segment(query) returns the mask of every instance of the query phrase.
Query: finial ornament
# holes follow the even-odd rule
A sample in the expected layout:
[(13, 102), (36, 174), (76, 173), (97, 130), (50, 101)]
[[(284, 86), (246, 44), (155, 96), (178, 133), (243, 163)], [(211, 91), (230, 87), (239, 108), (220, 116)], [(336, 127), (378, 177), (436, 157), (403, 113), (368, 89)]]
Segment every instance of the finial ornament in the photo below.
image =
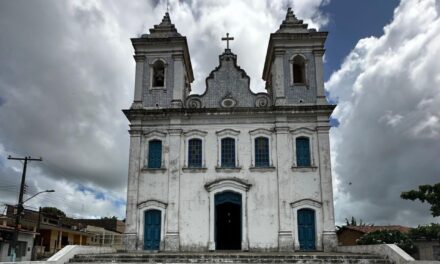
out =
[(167, 9), (167, 13), (171, 12), (170, 11), (170, 5), (169, 0), (166, 1)]
[(234, 40), (234, 37), (229, 37), (229, 33), (226, 33), (226, 37), (222, 37), (222, 39), (220, 40), (228, 42), (227, 43), (227, 49), (229, 49), (229, 42), (230, 40)]

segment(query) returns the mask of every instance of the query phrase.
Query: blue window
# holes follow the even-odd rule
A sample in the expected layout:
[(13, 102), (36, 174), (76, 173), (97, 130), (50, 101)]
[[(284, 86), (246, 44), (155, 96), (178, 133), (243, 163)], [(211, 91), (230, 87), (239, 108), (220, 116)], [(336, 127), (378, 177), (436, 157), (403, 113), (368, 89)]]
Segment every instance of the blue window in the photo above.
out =
[(162, 141), (158, 140), (153, 140), (149, 141), (148, 161), (148, 168), (161, 168), (162, 160)]
[(300, 167), (304, 167), (311, 166), (310, 153), (310, 142), (309, 138), (305, 137), (299, 137), (297, 138), (296, 139), (296, 150), (297, 166)]
[(258, 167), (269, 167), (269, 142), (268, 138), (262, 137), (257, 137), (259, 138), (255, 138), (255, 166)]
[(202, 167), (202, 140), (198, 139), (190, 139), (188, 142), (188, 167), (197, 168), (198, 168)]
[(235, 139), (231, 138), (225, 138), (221, 140), (221, 166), (223, 167), (227, 167), (231, 168), (236, 166), (235, 161)]

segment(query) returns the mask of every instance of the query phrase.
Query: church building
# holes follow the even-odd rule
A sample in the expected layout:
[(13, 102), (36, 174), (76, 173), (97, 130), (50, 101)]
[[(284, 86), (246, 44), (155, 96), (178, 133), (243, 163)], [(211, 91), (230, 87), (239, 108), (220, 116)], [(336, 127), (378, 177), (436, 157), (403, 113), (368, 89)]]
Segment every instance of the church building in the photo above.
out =
[(329, 136), (329, 119), (335, 106), (328, 103), (325, 96), (323, 77), (324, 44), (328, 33), (310, 29), (289, 9), (277, 32), (270, 34), (262, 78), (265, 82), (265, 92), (255, 93), (250, 89), (250, 78), (240, 66), (237, 57), (229, 47), (230, 36), (226, 35), (227, 47), (219, 57), (219, 64), (206, 78), (206, 90), (201, 94), (191, 93), (191, 84), (194, 79), (192, 65), (186, 37), (179, 34), (168, 13), (150, 32), (132, 40), (136, 65), (134, 101), (129, 109), (123, 111), (130, 122), (130, 145), (127, 195), (126, 242), (129, 249), (161, 251), (205, 251), (228, 250), (255, 251), (333, 251), (337, 244), (335, 230)]

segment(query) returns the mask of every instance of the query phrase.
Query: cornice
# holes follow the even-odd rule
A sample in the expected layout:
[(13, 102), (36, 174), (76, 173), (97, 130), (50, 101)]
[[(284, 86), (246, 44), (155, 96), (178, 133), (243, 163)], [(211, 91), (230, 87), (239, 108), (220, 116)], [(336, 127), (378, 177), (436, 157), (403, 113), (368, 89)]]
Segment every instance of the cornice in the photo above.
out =
[(180, 115), (187, 116), (193, 114), (217, 114), (215, 113), (224, 114), (271, 114), (317, 114), (317, 113), (329, 116), (333, 111), (335, 109), (336, 105), (327, 104), (329, 105), (303, 105), (281, 106), (274, 106), (265, 108), (249, 107), (223, 108), (174, 108), (148, 109), (144, 108), (140, 109), (124, 109), (123, 112), (129, 120), (145, 116), (161, 116), (166, 117), (169, 115)]
[(144, 62), (146, 60), (146, 56), (144, 55), (133, 55), (134, 60), (137, 62)]

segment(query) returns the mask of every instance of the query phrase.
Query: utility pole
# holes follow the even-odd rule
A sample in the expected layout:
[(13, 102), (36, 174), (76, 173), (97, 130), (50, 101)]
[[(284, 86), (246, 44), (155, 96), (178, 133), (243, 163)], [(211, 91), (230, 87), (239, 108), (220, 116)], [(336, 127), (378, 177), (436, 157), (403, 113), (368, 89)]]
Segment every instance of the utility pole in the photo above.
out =
[(23, 211), (23, 197), (25, 184), (26, 174), (27, 165), (28, 161), (42, 161), (42, 158), (31, 158), (30, 156), (22, 158), (16, 157), (11, 157), (9, 154), (8, 159), (11, 160), (15, 160), (24, 161), (23, 168), (21, 183), (20, 188), (19, 198), (17, 208), (17, 212), (15, 222), (15, 230), (11, 247), (11, 257), (13, 262), (15, 262), (16, 255), (17, 251), (17, 244), (19, 233), (21, 215)]

